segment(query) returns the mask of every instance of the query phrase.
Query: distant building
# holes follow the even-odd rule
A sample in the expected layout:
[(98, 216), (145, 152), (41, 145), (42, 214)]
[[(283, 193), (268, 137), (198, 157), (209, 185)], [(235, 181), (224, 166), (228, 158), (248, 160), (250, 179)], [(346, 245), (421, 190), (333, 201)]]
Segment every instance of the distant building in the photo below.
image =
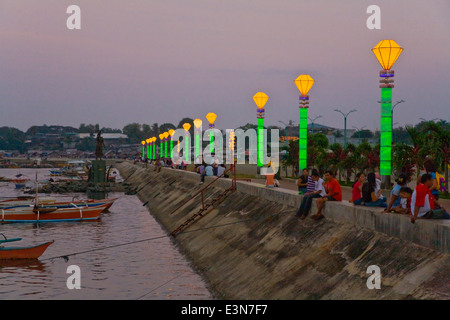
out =
[[(105, 145), (108, 146), (112, 144), (117, 144), (121, 139), (123, 140), (127, 140), (128, 138), (129, 137), (125, 134), (119, 133), (102, 133), (102, 136), (104, 140)], [(97, 138), (97, 134), (83, 133), (79, 133), (78, 135), (79, 139), (89, 138), (95, 139)]]

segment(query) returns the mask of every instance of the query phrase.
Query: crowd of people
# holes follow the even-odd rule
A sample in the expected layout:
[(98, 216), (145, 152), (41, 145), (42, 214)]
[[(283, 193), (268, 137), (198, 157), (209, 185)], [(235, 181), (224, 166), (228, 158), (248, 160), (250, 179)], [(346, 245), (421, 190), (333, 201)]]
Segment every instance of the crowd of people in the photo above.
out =
[[(415, 186), (408, 186), (411, 182), (411, 177), (405, 173), (401, 173), (397, 179), (388, 199), (383, 195), (381, 184), (381, 178), (379, 173), (370, 172), (366, 176), (363, 172), (356, 174), (356, 180), (352, 187), (352, 196), (348, 201), (358, 206), (377, 207), (384, 208), (383, 212), (409, 215), (413, 224), (418, 218), (431, 219), (450, 219), (450, 216), (443, 206), (439, 203), (439, 196), (440, 184), (437, 180), (438, 174), (435, 166), (431, 159), (427, 159), (424, 164), (423, 169)], [(305, 219), (309, 213), (314, 198), (316, 202), (317, 212), (310, 217), (315, 220), (323, 219), (322, 211), (327, 201), (342, 201), (342, 190), (338, 181), (331, 170), (325, 172), (323, 180), (316, 169), (312, 169), (311, 176), (308, 169), (304, 169), (301, 175), (297, 181), (298, 193), (304, 195), (300, 207), (295, 215), (301, 219)]]

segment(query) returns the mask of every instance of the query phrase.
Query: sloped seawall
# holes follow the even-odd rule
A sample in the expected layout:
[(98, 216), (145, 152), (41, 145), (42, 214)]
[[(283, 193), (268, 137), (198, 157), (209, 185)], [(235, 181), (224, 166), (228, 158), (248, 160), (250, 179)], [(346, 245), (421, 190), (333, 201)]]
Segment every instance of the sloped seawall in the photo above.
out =
[[(450, 299), (450, 259), (448, 253), (448, 224), (433, 225), (427, 221), (420, 221), (412, 226), (407, 218), (377, 213), (377, 209), (357, 210), (352, 207), (328, 202), (324, 214), (326, 218), (319, 221), (309, 219), (299, 220), (294, 216), (302, 198), (289, 191), (270, 189), (250, 183), (238, 182), (236, 191), (228, 195), (215, 209), (175, 238), (176, 242), (203, 276), (218, 296), (225, 299)], [(204, 186), (199, 184), (200, 178), (194, 173), (164, 168), (159, 172), (126, 162), (117, 165), (123, 178), (137, 191), (137, 195), (162, 226), (170, 233), (201, 208), (200, 196), (173, 212), (179, 206)], [(204, 192), (205, 201), (211, 200), (231, 185), (231, 180), (220, 179)], [(381, 289), (368, 289), (366, 282), (370, 275), (365, 271), (374, 264), (381, 269)], [(212, 180), (208, 176), (205, 185)]]

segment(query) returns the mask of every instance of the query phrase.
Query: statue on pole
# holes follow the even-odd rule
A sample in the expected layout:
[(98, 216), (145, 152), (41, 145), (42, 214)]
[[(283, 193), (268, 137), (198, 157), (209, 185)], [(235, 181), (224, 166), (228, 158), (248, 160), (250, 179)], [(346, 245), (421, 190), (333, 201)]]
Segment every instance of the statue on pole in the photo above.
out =
[(95, 151), (96, 156), (96, 160), (102, 160), (103, 154), (103, 147), (105, 147), (104, 141), (102, 136), (101, 135), (101, 130), (99, 130), (97, 134), (96, 143), (96, 153)]

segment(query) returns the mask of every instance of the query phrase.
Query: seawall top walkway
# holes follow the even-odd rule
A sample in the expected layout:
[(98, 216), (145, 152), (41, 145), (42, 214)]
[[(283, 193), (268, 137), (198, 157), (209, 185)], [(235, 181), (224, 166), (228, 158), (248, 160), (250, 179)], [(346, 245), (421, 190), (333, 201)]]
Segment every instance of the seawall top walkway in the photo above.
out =
[[(448, 254), (450, 250), (449, 235), (450, 237), (450, 220), (437, 220), (419, 219), (413, 224), (408, 216), (404, 215), (389, 213), (383, 213), (381, 208), (374, 208), (362, 206), (356, 206), (344, 199), (342, 202), (327, 202), (323, 211), (325, 219), (330, 219), (337, 222), (351, 224), (357, 227), (366, 228), (398, 238)], [(257, 197), (295, 208), (299, 208), (303, 196), (299, 195), (297, 191), (281, 187), (271, 188), (267, 187), (259, 182), (236, 181), (237, 191)], [(183, 179), (200, 183), (200, 175), (194, 172), (169, 168), (161, 168), (161, 172), (154, 174), (162, 174), (175, 175), (179, 179)], [(231, 179), (225, 178), (220, 178), (211, 186), (222, 188), (229, 188), (231, 185)], [(206, 176), (204, 185), (199, 185), (200, 188), (218, 177), (212, 176)], [(314, 200), (311, 212), (316, 210)], [(153, 166), (149, 165), (147, 170), (153, 170)], [(303, 223), (300, 219), (298, 223)], [(139, 164), (141, 167), (146, 165)]]

